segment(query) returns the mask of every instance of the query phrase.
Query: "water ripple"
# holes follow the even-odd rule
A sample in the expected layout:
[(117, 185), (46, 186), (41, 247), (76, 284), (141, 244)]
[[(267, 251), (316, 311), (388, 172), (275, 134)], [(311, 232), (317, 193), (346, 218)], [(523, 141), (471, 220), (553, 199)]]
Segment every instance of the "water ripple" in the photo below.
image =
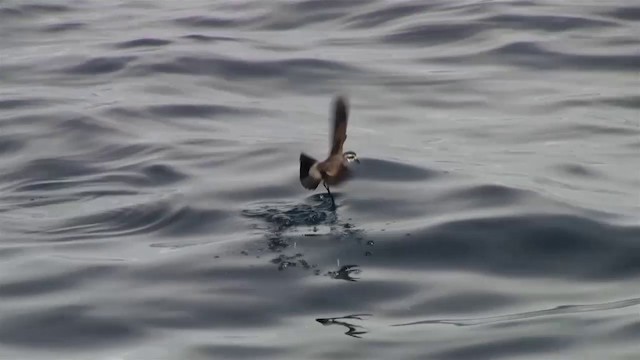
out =
[(165, 46), (173, 43), (169, 40), (154, 38), (139, 38), (141, 39), (136, 39), (118, 43), (115, 46), (116, 48), (125, 49), (143, 47), (154, 47)]
[(182, 235), (197, 234), (204, 234), (215, 228), (217, 224), (229, 215), (225, 211), (212, 209), (203, 209), (190, 206), (177, 207), (166, 201), (153, 202), (115, 208), (110, 210), (83, 216), (78, 216), (47, 231), (50, 234), (63, 241), (75, 239), (85, 239), (89, 236), (94, 237), (111, 237), (131, 235), (156, 233), (160, 235), (171, 237)]
[(76, 348), (91, 347), (97, 345), (106, 346), (125, 341), (130, 341), (143, 335), (142, 331), (127, 324), (123, 321), (91, 314), (91, 310), (88, 306), (69, 305), (49, 308), (27, 314), (15, 314), (5, 317), (0, 328), (0, 336), (1, 342), (7, 345), (28, 347), (35, 344), (52, 348)]
[[(0, 329), (1, 358), (272, 359), (410, 359), (543, 358), (637, 358), (640, 255), (638, 152), (638, 6), (626, 0), (605, 1), (591, 7), (579, 2), (501, 1), (345, 1), (319, 0), (204, 2), (54, 2), (0, 0), (0, 82)], [(298, 184), (298, 155), (305, 150), (320, 157), (326, 152), (330, 97), (347, 93), (351, 103), (347, 146), (362, 157), (350, 181), (334, 188), (335, 210), (322, 187), (311, 193)]]
[(294, 59), (288, 59), (276, 61), (261, 61), (225, 58), (185, 57), (179, 57), (169, 62), (150, 64), (138, 67), (144, 73), (163, 73), (184, 74), (205, 75), (219, 77), (233, 77), (237, 79), (270, 78), (288, 78), (292, 77), (309, 79), (314, 78), (320, 78), (344, 72), (354, 72), (356, 69), (336, 61), (323, 60), (310, 58)]
[(377, 251), (385, 252), (384, 266), (403, 267), (404, 263), (428, 269), (448, 268), (452, 267), (474, 271), (488, 272), (504, 276), (544, 276), (551, 273), (555, 278), (566, 277), (585, 280), (592, 279), (625, 279), (640, 275), (640, 251), (635, 241), (640, 235), (640, 227), (620, 227), (601, 223), (585, 218), (572, 216), (528, 215), (522, 216), (470, 219), (449, 222), (430, 228), (414, 231), (400, 243), (394, 242), (377, 243)]
[(593, 55), (564, 53), (547, 49), (540, 43), (524, 41), (512, 43), (490, 50), (463, 57), (445, 57), (433, 58), (428, 61), (483, 64), (499, 62), (521, 67), (539, 70), (550, 70), (554, 71), (572, 69), (611, 71), (637, 71), (640, 67), (640, 56), (623, 54), (617, 55), (591, 54)]
[(80, 64), (68, 68), (62, 71), (68, 74), (77, 75), (84, 75), (105, 74), (119, 71), (123, 69), (132, 61), (137, 58), (130, 56), (122, 56), (120, 57), (100, 57), (89, 59)]

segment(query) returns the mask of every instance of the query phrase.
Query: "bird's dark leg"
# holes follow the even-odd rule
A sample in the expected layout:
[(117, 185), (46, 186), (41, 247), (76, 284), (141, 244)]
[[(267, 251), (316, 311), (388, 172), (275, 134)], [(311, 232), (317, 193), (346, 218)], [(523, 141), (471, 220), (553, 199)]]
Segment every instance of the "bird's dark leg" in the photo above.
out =
[(332, 207), (335, 211), (336, 208), (334, 198), (330, 191), (330, 189), (328, 185), (324, 182), (323, 183), (323, 184), (328, 193), (329, 196), (331, 200), (332, 206)]

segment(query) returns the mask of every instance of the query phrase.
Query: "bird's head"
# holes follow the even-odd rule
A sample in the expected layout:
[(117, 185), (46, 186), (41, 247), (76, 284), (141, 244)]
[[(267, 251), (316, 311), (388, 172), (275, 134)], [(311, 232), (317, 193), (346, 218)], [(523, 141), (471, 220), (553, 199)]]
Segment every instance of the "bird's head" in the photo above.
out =
[(355, 163), (359, 164), (361, 162), (360, 161), (357, 156), (357, 154), (353, 151), (347, 151), (343, 153), (343, 158), (347, 166), (352, 165)]

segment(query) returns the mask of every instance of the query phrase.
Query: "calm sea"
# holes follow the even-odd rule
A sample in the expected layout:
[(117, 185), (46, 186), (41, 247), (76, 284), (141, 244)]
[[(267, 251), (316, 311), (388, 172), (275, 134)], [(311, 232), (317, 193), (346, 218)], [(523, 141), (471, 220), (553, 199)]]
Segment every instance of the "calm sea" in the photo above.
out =
[[(217, 359), (431, 359), (454, 360), (511, 359), (639, 359), (640, 349), (640, 11), (639, 1), (479, 0), (394, 1), (390, 0), (64, 1), (0, 0), (0, 359), (128, 360)], [(330, 104), (336, 94), (347, 94), (351, 105), (347, 149), (356, 151), (362, 161), (353, 180), (334, 190), (338, 209), (333, 212), (321, 186), (315, 193), (303, 189), (297, 177), (300, 151), (319, 158), (327, 154)]]

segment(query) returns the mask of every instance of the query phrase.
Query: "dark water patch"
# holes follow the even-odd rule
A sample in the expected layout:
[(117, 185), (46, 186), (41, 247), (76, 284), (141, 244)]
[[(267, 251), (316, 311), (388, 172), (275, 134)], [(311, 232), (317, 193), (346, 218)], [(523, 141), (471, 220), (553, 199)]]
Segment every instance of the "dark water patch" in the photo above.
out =
[(444, 194), (442, 197), (448, 201), (466, 201), (469, 205), (474, 204), (473, 207), (480, 207), (503, 206), (514, 204), (524, 199), (525, 195), (524, 191), (500, 185), (480, 185)]
[(286, 353), (284, 349), (275, 347), (255, 346), (244, 344), (242, 345), (206, 345), (198, 346), (193, 350), (200, 355), (213, 359), (217, 358), (233, 360), (256, 359), (264, 359), (265, 357), (276, 358)]
[(185, 174), (178, 172), (176, 169), (169, 165), (163, 164), (155, 164), (144, 167), (141, 172), (151, 181), (156, 185), (164, 185), (176, 183), (187, 178)]
[(0, 99), (0, 110), (10, 110), (27, 108), (31, 109), (48, 105), (51, 104), (49, 100), (38, 98), (22, 98), (8, 99)]
[(23, 77), (18, 74), (23, 74), (28, 73), (32, 70), (32, 66), (24, 64), (4, 64), (0, 61), (0, 80), (7, 84), (12, 83), (23, 83)]
[(470, 38), (485, 30), (486, 26), (476, 23), (468, 23), (464, 24), (431, 24), (412, 26), (382, 37), (378, 40), (387, 44), (409, 44), (436, 45), (455, 42)]
[[(44, 207), (50, 205), (62, 204), (80, 200), (82, 197), (79, 195), (43, 196), (28, 192), (31, 190), (25, 190), (24, 194), (3, 196), (2, 199), (3, 203), (3, 207), (0, 207), (0, 213), (10, 213), (16, 210), (22, 210), (32, 208)], [(20, 192), (23, 190), (19, 187), (12, 192)], [(32, 226), (29, 224), (24, 225), (31, 230)]]
[(110, 197), (131, 196), (140, 195), (142, 191), (136, 190), (119, 190), (99, 189), (97, 190), (93, 190), (79, 191), (76, 193), (79, 197), (87, 199), (105, 197)]
[(113, 266), (92, 266), (56, 275), (44, 274), (39, 278), (10, 282), (0, 283), (0, 296), (5, 297), (26, 297), (33, 298), (33, 297), (69, 289), (77, 286), (83, 283), (93, 281), (102, 277), (113, 273), (115, 269)]
[(10, 20), (14, 19), (18, 17), (24, 16), (26, 15), (17, 8), (14, 8), (0, 7), (0, 19), (6, 19)]
[(146, 111), (153, 116), (172, 118), (178, 117), (185, 118), (203, 118), (220, 116), (239, 115), (255, 115), (259, 110), (245, 109), (236, 107), (221, 105), (195, 104), (169, 104), (167, 105), (157, 105), (146, 107)]
[(32, 182), (43, 181), (62, 180), (96, 173), (100, 170), (92, 165), (81, 161), (77, 161), (61, 158), (43, 158), (30, 161), (21, 167), (12, 171), (8, 171), (0, 175), (0, 179), (7, 181), (24, 180), (28, 180)]
[(394, 161), (370, 158), (360, 158), (361, 162), (360, 166), (355, 171), (355, 175), (360, 179), (383, 181), (422, 181), (431, 179), (441, 175), (436, 171)]
[(621, 54), (597, 55), (563, 53), (546, 49), (539, 43), (522, 41), (508, 44), (498, 48), (462, 57), (443, 57), (426, 59), (427, 62), (455, 63), (462, 64), (489, 64), (504, 63), (529, 69), (555, 71), (566, 70), (570, 71), (589, 70), (612, 71), (640, 71), (640, 55), (625, 55)]
[(289, 5), (294, 11), (303, 12), (308, 12), (321, 11), (329, 9), (342, 9), (370, 4), (372, 2), (369, 0), (354, 0), (346, 2), (329, 0), (299, 0)]
[(350, 28), (360, 29), (363, 28), (373, 28), (396, 20), (426, 12), (431, 9), (434, 5), (426, 4), (411, 4), (389, 3), (383, 8), (356, 15), (350, 18), (347, 22)]
[(43, 28), (43, 32), (52, 33), (56, 33), (68, 31), (81, 29), (86, 27), (86, 23), (72, 22), (66, 22), (68, 23), (63, 23), (51, 25), (47, 26)]
[(471, 2), (467, 3), (463, 2), (443, 2), (441, 6), (442, 11), (445, 12), (449, 16), (492, 14), (508, 11), (512, 8), (523, 8), (532, 7), (536, 8), (541, 5), (536, 1), (520, 0), (521, 1), (515, 0), (507, 3), (495, 2)]
[(65, 5), (45, 4), (24, 4), (13, 7), (4, 6), (0, 2), (0, 18), (4, 18), (11, 19), (18, 16), (23, 17), (39, 15), (56, 15), (61, 13), (68, 12), (73, 9)]
[(119, 57), (98, 57), (87, 60), (80, 64), (64, 69), (63, 71), (68, 74), (77, 75), (90, 75), (105, 74), (117, 72), (123, 69), (131, 62), (136, 59), (136, 57), (130, 56), (123, 56)]
[(172, 121), (179, 119), (211, 119), (211, 126), (216, 126), (215, 120), (221, 120), (230, 118), (239, 119), (248, 116), (269, 114), (266, 110), (262, 110), (251, 108), (234, 107), (222, 105), (202, 104), (168, 104), (166, 105), (153, 105), (140, 108), (128, 107), (113, 107), (105, 111), (107, 115), (123, 119), (131, 119), (135, 120), (144, 119), (167, 121), (185, 126), (195, 126), (201, 123)]
[(420, 89), (426, 87), (436, 87), (441, 86), (448, 87), (453, 85), (463, 89), (468, 84), (468, 80), (457, 78), (436, 78), (434, 73), (432, 78), (417, 78), (414, 76), (403, 76), (397, 75), (389, 76), (379, 75), (376, 80), (380, 82), (381, 85), (394, 89), (398, 87)]
[(603, 13), (603, 15), (609, 16), (619, 20), (638, 21), (640, 20), (640, 7), (636, 6), (616, 6), (613, 10)]
[(18, 136), (14, 135), (12, 136), (0, 135), (0, 156), (7, 154), (11, 154), (15, 153), (20, 150), (25, 146), (26, 142)]
[(7, 129), (15, 129), (22, 130), (26, 128), (39, 126), (47, 124), (52, 121), (53, 118), (56, 118), (56, 115), (41, 114), (43, 115), (19, 115), (15, 116), (5, 117), (0, 121), (0, 129), (4, 128)]
[(143, 113), (140, 109), (129, 107), (113, 106), (104, 110), (104, 115), (109, 117), (129, 119), (141, 119), (148, 118), (148, 115)]
[(604, 175), (593, 169), (584, 165), (576, 164), (564, 164), (556, 166), (557, 169), (563, 173), (569, 175), (584, 178), (590, 178), (594, 179), (603, 177)]
[(55, 129), (66, 136), (74, 136), (82, 138), (83, 136), (85, 140), (91, 138), (95, 141), (98, 137), (106, 135), (128, 136), (128, 133), (108, 124), (100, 118), (81, 115), (72, 115), (68, 116), (60, 114), (60, 117), (66, 118), (56, 123)]
[(194, 57), (179, 57), (170, 62), (142, 65), (137, 67), (144, 74), (151, 74), (156, 72), (181, 74), (204, 75), (226, 79), (244, 80), (249, 79), (274, 78), (283, 80), (289, 78), (293, 81), (304, 79), (308, 81), (312, 79), (322, 79), (326, 81), (326, 77), (337, 76), (344, 73), (359, 73), (359, 70), (345, 64), (335, 61), (306, 58), (296, 59), (288, 59), (273, 61), (245, 60), (241, 59)]
[(328, 22), (332, 22), (344, 15), (342, 11), (332, 10), (327, 11), (317, 12), (312, 12), (303, 14), (299, 14), (296, 16), (282, 18), (278, 16), (274, 17), (263, 17), (254, 28), (258, 30), (277, 31), (282, 31), (298, 29), (316, 24)]
[(625, 97), (610, 98), (606, 98), (601, 100), (604, 104), (622, 107), (633, 109), (640, 109), (640, 96), (623, 96)]
[(607, 97), (588, 99), (590, 98), (563, 100), (558, 103), (562, 108), (571, 107), (582, 107), (586, 106), (601, 107), (605, 105), (627, 108), (635, 110), (640, 109), (640, 96), (623, 96), (619, 97)]
[(449, 269), (476, 271), (511, 277), (548, 277), (584, 280), (622, 279), (640, 275), (640, 244), (636, 241), (640, 236), (640, 228), (609, 225), (582, 217), (565, 215), (533, 215), (459, 220), (450, 222), (420, 231), (412, 231), (412, 235), (400, 241), (376, 242), (376, 253), (385, 255), (374, 258), (379, 265), (399, 267)]
[(508, 14), (504, 14), (485, 18), (482, 20), (498, 27), (503, 27), (507, 29), (518, 30), (541, 30), (556, 33), (564, 31), (586, 28), (598, 28), (616, 26), (618, 25), (609, 21), (598, 20), (582, 17), (578, 17), (558, 15), (530, 15)]
[(635, 340), (640, 339), (640, 320), (630, 320), (631, 323), (620, 326), (612, 331), (609, 335), (612, 339), (617, 339)]
[[(24, 249), (16, 247), (9, 247), (5, 246), (5, 247), (0, 248), (0, 259), (7, 260), (7, 261), (15, 257), (24, 253)], [(7, 239), (7, 244), (11, 242), (11, 241)]]
[(220, 36), (214, 36), (199, 34), (189, 34), (191, 35), (186, 35), (181, 38), (183, 38), (200, 42), (213, 42), (224, 41), (239, 42), (244, 41), (241, 39), (232, 37)]
[(172, 42), (168, 40), (155, 38), (140, 38), (115, 44), (115, 47), (121, 49), (125, 49), (143, 47), (156, 47), (165, 46), (171, 44)]
[(517, 339), (511, 339), (491, 340), (484, 343), (477, 343), (470, 345), (462, 345), (450, 350), (443, 351), (434, 355), (436, 359), (451, 360), (460, 360), (509, 359), (519, 356), (530, 356), (534, 354), (541, 355), (560, 351), (571, 346), (573, 344), (567, 339), (549, 336), (530, 336)]
[(119, 320), (113, 316), (108, 318), (92, 315), (89, 307), (73, 305), (69, 306), (52, 306), (45, 310), (33, 311), (20, 314), (5, 314), (0, 322), (0, 343), (12, 346), (35, 347), (57, 349), (77, 350), (102, 346), (111, 346), (139, 339), (143, 334), (141, 329), (134, 327), (127, 321)]
[(463, 108), (474, 109), (480, 109), (485, 108), (490, 105), (486, 100), (476, 100), (454, 99), (428, 99), (420, 98), (418, 99), (408, 99), (406, 103), (420, 107), (432, 109), (459, 109)]
[(209, 299), (186, 299), (181, 300), (161, 299), (145, 301), (133, 306), (135, 308), (139, 307), (138, 311), (130, 315), (132, 321), (148, 326), (164, 328), (185, 329), (233, 329), (264, 328), (278, 324), (282, 320), (278, 310), (286, 305), (279, 305), (269, 301), (259, 299), (240, 301), (218, 299), (214, 302)]
[(640, 141), (636, 141), (625, 145), (627, 148), (634, 149), (640, 149)]
[(173, 203), (168, 201), (157, 201), (148, 203), (125, 206), (109, 210), (103, 210), (91, 215), (79, 216), (65, 222), (54, 228), (48, 230), (49, 234), (64, 235), (59, 239), (66, 240), (71, 240), (88, 236), (97, 237), (111, 237), (140, 234), (152, 234), (169, 237), (187, 236), (197, 234), (202, 234), (213, 231), (220, 222), (228, 218), (228, 213), (222, 210), (197, 208), (193, 206), (177, 206)]
[(39, 3), (41, 4), (25, 4), (20, 6), (19, 9), (25, 12), (30, 13), (35, 13), (50, 14), (68, 12), (72, 10), (71, 7), (64, 5)]
[(191, 16), (187, 17), (181, 18), (175, 20), (175, 23), (181, 26), (199, 27), (214, 28), (236, 28), (243, 25), (247, 21), (245, 20), (233, 19), (217, 17), (203, 16)]

